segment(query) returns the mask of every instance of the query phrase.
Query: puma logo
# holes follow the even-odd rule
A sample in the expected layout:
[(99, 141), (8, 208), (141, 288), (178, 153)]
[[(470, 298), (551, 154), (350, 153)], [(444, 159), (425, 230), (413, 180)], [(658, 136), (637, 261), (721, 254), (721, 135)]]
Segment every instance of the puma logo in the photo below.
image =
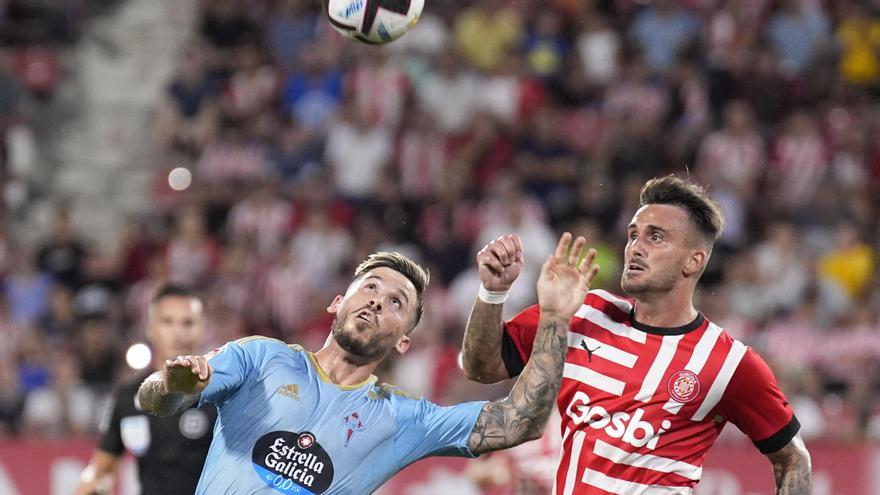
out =
[(589, 348), (584, 340), (582, 340), (580, 344), (583, 349), (587, 351), (588, 355), (588, 361), (591, 362), (593, 353), (601, 347), (601, 346), (597, 345), (593, 350)]

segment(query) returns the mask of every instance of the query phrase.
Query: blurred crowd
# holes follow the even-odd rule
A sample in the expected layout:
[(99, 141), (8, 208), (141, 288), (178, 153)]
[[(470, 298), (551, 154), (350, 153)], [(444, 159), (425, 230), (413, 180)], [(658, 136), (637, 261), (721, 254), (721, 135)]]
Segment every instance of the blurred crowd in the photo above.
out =
[(0, 212), (7, 214), (11, 211), (18, 213), (28, 207), (28, 200), (42, 192), (33, 175), (38, 173), (41, 158), (35, 130), (35, 121), (39, 119), (40, 110), (49, 107), (65, 77), (65, 56), (81, 39), (88, 21), (118, 4), (121, 0), (0, 0)]
[[(151, 291), (165, 279), (197, 286), (205, 298), (210, 331), (205, 351), (244, 335), (260, 334), (319, 348), (331, 323), (325, 307), (345, 287), (357, 262), (374, 250), (396, 250), (419, 260), (432, 271), (426, 315), (408, 355), (388, 362), (380, 378), (439, 401), (479, 398), (504, 391), (466, 383), (455, 365), (465, 321), (478, 288), (473, 255), (498, 235), (516, 231), (524, 240), (526, 265), (506, 306), (508, 316), (534, 302), (537, 270), (563, 228), (586, 235), (598, 251), (602, 271), (595, 286), (617, 291), (625, 227), (635, 209), (643, 180), (670, 172), (698, 179), (721, 204), (728, 221), (699, 291), (698, 309), (767, 357), (793, 403), (807, 438), (880, 439), (880, 276), (877, 269), (880, 220), (880, 1), (772, 0), (431, 0), (411, 33), (382, 49), (344, 41), (324, 20), (318, 0), (202, 0), (199, 22), (164, 92), (150, 139), (155, 140), (154, 208), (134, 218), (112, 247), (91, 245), (87, 225), (74, 225), (61, 204), (51, 235), (35, 247), (0, 238), (0, 433), (59, 436), (94, 432), (103, 394), (127, 371), (124, 356), (129, 344), (144, 340), (145, 311)], [(170, 170), (183, 166), (192, 172), (192, 183), (168, 179)]]

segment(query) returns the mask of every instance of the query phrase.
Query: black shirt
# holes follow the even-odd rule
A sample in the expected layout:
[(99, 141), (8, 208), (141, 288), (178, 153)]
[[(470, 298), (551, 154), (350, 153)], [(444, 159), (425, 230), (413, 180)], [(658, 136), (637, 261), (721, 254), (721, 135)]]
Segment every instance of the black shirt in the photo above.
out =
[(109, 422), (102, 426), (103, 434), (99, 444), (101, 450), (119, 456), (126, 450), (136, 456), (140, 481), (143, 495), (192, 495), (195, 491), (212, 438), (212, 432), (216, 416), (216, 410), (213, 405), (206, 405), (201, 408), (194, 407), (180, 413), (165, 417), (158, 417), (136, 408), (135, 401), (138, 388), (147, 375), (142, 375), (131, 381), (124, 382), (115, 389)]

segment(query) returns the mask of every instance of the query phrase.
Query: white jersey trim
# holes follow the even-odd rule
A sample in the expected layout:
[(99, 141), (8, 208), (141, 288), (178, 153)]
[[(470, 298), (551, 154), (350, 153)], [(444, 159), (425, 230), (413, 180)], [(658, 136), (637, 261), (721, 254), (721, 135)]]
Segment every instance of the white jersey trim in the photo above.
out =
[(583, 303), (574, 316), (576, 317), (587, 320), (604, 329), (616, 335), (627, 338), (636, 342), (644, 344), (646, 340), (647, 333), (635, 329), (630, 326), (614, 321), (607, 315), (601, 311)]
[(671, 362), (676, 352), (679, 343), (684, 335), (668, 335), (663, 337), (660, 348), (652, 364), (643, 381), (639, 391), (633, 399), (646, 403), (651, 401)]
[(567, 474), (563, 491), (563, 495), (571, 495), (573, 494), (577, 479), (578, 466), (581, 452), (586, 435), (584, 431), (579, 430), (574, 432), (573, 437), (571, 455)]
[(587, 337), (582, 334), (570, 331), (568, 334), (568, 346), (586, 352), (583, 347), (582, 343), (590, 349), (596, 349), (589, 352), (594, 355), (628, 368), (632, 368), (636, 363), (638, 356), (603, 342)]
[(610, 444), (598, 438), (595, 443), (593, 453), (599, 456), (619, 464), (648, 469), (665, 473), (674, 473), (694, 481), (698, 481), (701, 479), (702, 467), (688, 463), (650, 454), (642, 454), (626, 451)]
[[(697, 375), (701, 372), (712, 352), (723, 330), (713, 323), (710, 323), (706, 330), (696, 345), (692, 354), (688, 362), (685, 366), (685, 369), (690, 371)], [(678, 414), (683, 406), (683, 404), (670, 398), (663, 407), (664, 410), (673, 414)]]
[(690, 487), (678, 487), (659, 485), (650, 485), (632, 482), (608, 476), (600, 472), (586, 468), (581, 482), (593, 486), (614, 494), (625, 495), (692, 495), (693, 491)]
[[(562, 462), (561, 461), (565, 452), (565, 443), (572, 431), (571, 427), (566, 427), (564, 434), (563, 434), (559, 453), (557, 465)], [(554, 476), (552, 488), (550, 494), (557, 494), (558, 475)]]
[(632, 311), (633, 307), (632, 303), (603, 289), (596, 289), (589, 292), (589, 293), (600, 297), (606, 301), (613, 304), (625, 313), (629, 313)]
[(607, 376), (585, 367), (570, 363), (565, 363), (563, 374), (563, 378), (567, 378), (575, 380), (613, 395), (620, 396), (623, 394), (625, 386), (624, 382)]
[(748, 348), (739, 341), (735, 340), (718, 374), (699, 408), (694, 414), (691, 419), (695, 421), (702, 421), (721, 399), (733, 375), (744, 356)]

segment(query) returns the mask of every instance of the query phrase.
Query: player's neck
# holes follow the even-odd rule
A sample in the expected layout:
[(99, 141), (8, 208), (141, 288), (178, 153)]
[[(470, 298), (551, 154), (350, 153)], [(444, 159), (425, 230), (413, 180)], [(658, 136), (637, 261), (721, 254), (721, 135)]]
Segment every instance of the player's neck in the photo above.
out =
[(678, 327), (686, 325), (694, 320), (699, 315), (693, 305), (692, 298), (689, 294), (677, 294), (673, 292), (655, 295), (649, 294), (639, 295), (636, 299), (634, 310), (634, 317), (637, 322), (654, 327)]
[(368, 380), (379, 363), (375, 361), (361, 363), (356, 361), (347, 353), (336, 345), (331, 343), (314, 354), (317, 363), (330, 381), (337, 385), (346, 386), (358, 385)]

